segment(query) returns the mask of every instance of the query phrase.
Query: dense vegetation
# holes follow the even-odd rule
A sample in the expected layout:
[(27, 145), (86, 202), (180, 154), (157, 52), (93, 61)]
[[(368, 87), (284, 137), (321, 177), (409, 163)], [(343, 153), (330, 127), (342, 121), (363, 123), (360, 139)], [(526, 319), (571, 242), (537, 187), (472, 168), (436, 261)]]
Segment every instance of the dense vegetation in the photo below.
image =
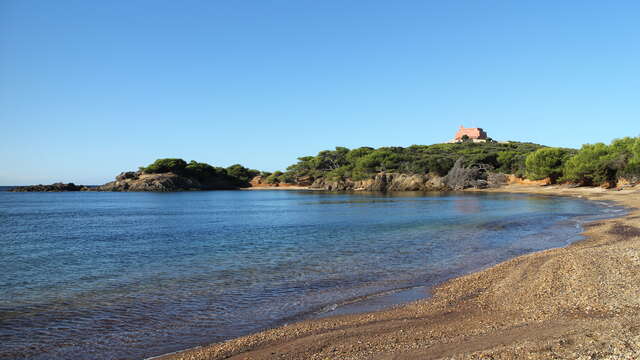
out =
[(334, 180), (348, 179), (359, 180), (368, 178), (380, 172), (394, 172), (410, 174), (431, 174), (443, 176), (449, 172), (457, 160), (463, 158), (464, 166), (482, 165), (494, 172), (512, 174), (533, 180), (548, 179), (552, 182), (570, 182), (585, 185), (613, 185), (622, 178), (632, 182), (640, 182), (640, 137), (616, 139), (609, 145), (601, 143), (583, 145), (581, 149), (553, 148), (531, 143), (490, 141), (485, 143), (468, 142), (427, 145), (415, 145), (408, 147), (384, 147), (376, 149), (369, 147), (350, 149), (343, 147), (322, 151), (316, 155), (298, 158), (298, 162), (288, 167), (286, 172), (278, 171), (271, 173), (248, 169), (238, 164), (223, 168), (193, 161), (188, 163), (181, 159), (159, 159), (148, 166), (139, 168), (145, 173), (156, 173), (171, 172), (197, 179), (202, 183), (223, 182), (230, 183), (237, 187), (247, 187), (253, 177), (260, 175), (269, 183), (309, 183), (319, 178)]
[(458, 158), (464, 158), (464, 166), (484, 164), (496, 172), (506, 173), (533, 180), (548, 179), (552, 182), (569, 182), (584, 185), (613, 185), (621, 179), (634, 183), (640, 181), (640, 137), (627, 137), (621, 139), (617, 139), (608, 145), (601, 143), (583, 145), (580, 150), (548, 147), (531, 143), (512, 142), (500, 143), (492, 141), (481, 143), (466, 142), (450, 144), (414, 145), (406, 148), (398, 147), (384, 147), (377, 149), (366, 147), (352, 149), (337, 147), (333, 150), (322, 151), (315, 156), (299, 157), (298, 162), (288, 167), (286, 172), (275, 172), (266, 179), (268, 183), (287, 182), (293, 183), (302, 179), (309, 181), (322, 177), (332, 180), (346, 179), (361, 180), (383, 171), (413, 174), (431, 174), (445, 176)]
[(583, 145), (576, 155), (567, 160), (564, 167), (564, 175), (563, 180), (588, 185), (614, 184), (621, 179), (625, 179), (631, 182), (636, 182), (640, 181), (640, 137), (624, 137), (626, 138), (616, 139), (609, 146), (603, 143), (589, 144)]
[(542, 148), (528, 155), (525, 161), (525, 177), (532, 180), (541, 180), (547, 178), (549, 178), (551, 182), (555, 182), (562, 177), (565, 164), (567, 160), (576, 154), (576, 150), (560, 148)]
[(215, 167), (206, 163), (197, 162), (192, 160), (188, 163), (182, 159), (174, 158), (165, 158), (163, 159), (158, 159), (154, 162), (146, 167), (140, 167), (140, 171), (147, 174), (156, 173), (165, 173), (170, 172), (195, 179), (204, 184), (226, 183), (238, 187), (248, 187), (252, 178), (260, 174), (260, 172), (256, 170), (246, 168), (239, 164), (232, 165), (226, 168), (219, 167)]
[(525, 169), (525, 162), (527, 155), (544, 147), (533, 143), (510, 142), (504, 143), (492, 142), (482, 143), (464, 142), (427, 145), (414, 145), (406, 148), (400, 147), (384, 147), (377, 149), (366, 147), (351, 149), (337, 147), (333, 150), (321, 151), (318, 155), (299, 158), (297, 163), (288, 167), (286, 172), (276, 177), (271, 181), (290, 182), (302, 179), (315, 179), (321, 177), (332, 179), (339, 179), (350, 178), (356, 180), (363, 179), (382, 171), (415, 174), (425, 174), (430, 173), (442, 176), (446, 175), (457, 159), (463, 157), (465, 165), (478, 164), (487, 164), (496, 171), (500, 172), (524, 175)]
[(603, 185), (614, 186), (621, 178), (633, 183), (640, 181), (640, 137), (627, 137), (620, 139), (616, 139), (609, 145), (602, 143), (586, 144), (579, 150), (572, 150), (553, 148), (541, 149), (529, 155), (525, 163), (527, 178), (534, 179), (550, 178), (552, 182), (557, 181), (563, 181), (585, 185)]

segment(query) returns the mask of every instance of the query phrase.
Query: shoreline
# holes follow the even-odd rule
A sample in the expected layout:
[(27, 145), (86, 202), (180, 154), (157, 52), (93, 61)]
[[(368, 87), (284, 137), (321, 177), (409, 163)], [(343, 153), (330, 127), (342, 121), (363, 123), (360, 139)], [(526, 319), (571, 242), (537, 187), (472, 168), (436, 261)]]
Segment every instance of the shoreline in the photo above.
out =
[(525, 356), (536, 358), (590, 356), (594, 354), (636, 356), (640, 354), (640, 271), (640, 189), (608, 190), (597, 188), (569, 188), (554, 186), (509, 185), (498, 189), (471, 190), (475, 192), (498, 192), (577, 197), (589, 200), (613, 201), (628, 208), (627, 215), (585, 224), (584, 239), (561, 248), (554, 248), (520, 256), (485, 269), (447, 281), (433, 288), (431, 297), (388, 309), (353, 315), (341, 315), (303, 321), (219, 343), (158, 356), (152, 359), (266, 359), (270, 358), (305, 359), (345, 358), (354, 359), (422, 359), (446, 357), (467, 358), (491, 357), (518, 358)]
[(312, 189), (307, 186), (296, 186), (292, 185), (290, 186), (253, 186), (245, 188), (239, 188), (239, 190), (244, 191), (252, 191), (273, 190), (295, 190), (316, 191), (320, 189)]

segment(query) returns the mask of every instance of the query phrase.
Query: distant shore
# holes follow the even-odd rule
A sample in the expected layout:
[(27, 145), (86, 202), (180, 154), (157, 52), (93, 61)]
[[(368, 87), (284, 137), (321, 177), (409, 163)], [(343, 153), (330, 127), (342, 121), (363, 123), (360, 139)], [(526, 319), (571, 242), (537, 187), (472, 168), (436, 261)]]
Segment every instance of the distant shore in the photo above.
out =
[(585, 239), (565, 247), (547, 250), (518, 257), (482, 271), (451, 280), (435, 288), (431, 298), (383, 311), (305, 321), (216, 344), (161, 356), (160, 359), (345, 359), (376, 359), (495, 358), (508, 359), (531, 358), (537, 359), (560, 358), (638, 358), (640, 354), (640, 244), (640, 186), (617, 190), (551, 186), (510, 185), (501, 188), (475, 191), (524, 193), (579, 197), (591, 200), (613, 201), (630, 209), (625, 216), (591, 223), (585, 229)]
[(312, 189), (307, 186), (285, 185), (281, 186), (255, 186), (244, 188), (239, 189), (242, 190), (248, 190), (252, 191), (269, 190), (315, 190), (317, 189)]

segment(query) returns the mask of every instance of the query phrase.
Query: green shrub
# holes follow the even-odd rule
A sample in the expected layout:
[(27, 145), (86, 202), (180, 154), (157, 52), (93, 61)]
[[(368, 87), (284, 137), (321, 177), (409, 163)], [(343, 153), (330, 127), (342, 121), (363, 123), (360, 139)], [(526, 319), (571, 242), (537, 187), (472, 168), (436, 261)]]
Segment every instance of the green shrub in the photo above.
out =
[(235, 164), (226, 168), (226, 171), (229, 176), (232, 177), (238, 186), (244, 187), (248, 186), (250, 181), (256, 176), (260, 175), (260, 171), (247, 168), (239, 164)]
[(269, 184), (279, 184), (280, 182), (280, 178), (283, 174), (283, 172), (281, 171), (275, 171), (266, 178), (266, 182)]
[(147, 174), (158, 173), (166, 173), (170, 172), (198, 180), (201, 184), (208, 188), (224, 188), (245, 187), (249, 186), (249, 181), (260, 173), (259, 171), (246, 168), (239, 164), (233, 165), (227, 168), (215, 167), (209, 164), (199, 162), (192, 160), (187, 164), (183, 159), (171, 158), (158, 159), (146, 167), (140, 167), (140, 170)]
[(603, 143), (597, 143), (595, 144), (586, 144), (572, 157), (567, 161), (564, 170), (565, 175), (564, 179), (574, 182), (586, 185), (597, 185), (614, 182), (616, 181), (617, 169), (613, 167), (615, 154), (610, 147)]
[(633, 138), (629, 137), (618, 139), (616, 139), (610, 144), (611, 158), (609, 166), (616, 170), (616, 174), (617, 178), (625, 178), (632, 182), (636, 182), (640, 181), (640, 137)]
[(629, 152), (629, 156), (627, 166), (622, 170), (621, 175), (633, 182), (640, 182), (640, 136), (628, 147)]
[(141, 170), (145, 173), (161, 173), (172, 172), (178, 174), (182, 172), (187, 165), (187, 164), (183, 159), (173, 158), (165, 158), (161, 159), (158, 159), (147, 167), (142, 167)]
[(557, 148), (543, 148), (527, 155), (525, 162), (525, 173), (527, 178), (534, 180), (540, 180), (546, 178), (550, 178), (551, 182), (553, 183), (563, 175), (563, 170), (565, 162), (570, 158), (573, 152), (569, 149)]
[(214, 167), (206, 163), (201, 163), (193, 160), (184, 168), (184, 174), (191, 177), (195, 178), (201, 182), (213, 181), (217, 179), (228, 178), (228, 174), (224, 168)]

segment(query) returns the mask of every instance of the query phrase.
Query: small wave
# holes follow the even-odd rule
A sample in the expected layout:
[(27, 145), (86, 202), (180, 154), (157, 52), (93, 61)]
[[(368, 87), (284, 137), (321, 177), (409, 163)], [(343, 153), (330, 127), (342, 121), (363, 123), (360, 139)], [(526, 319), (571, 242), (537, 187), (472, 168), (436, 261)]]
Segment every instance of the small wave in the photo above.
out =
[(334, 311), (338, 308), (338, 304), (332, 304), (327, 306), (326, 306), (322, 308), (319, 312), (320, 313), (325, 313)]

